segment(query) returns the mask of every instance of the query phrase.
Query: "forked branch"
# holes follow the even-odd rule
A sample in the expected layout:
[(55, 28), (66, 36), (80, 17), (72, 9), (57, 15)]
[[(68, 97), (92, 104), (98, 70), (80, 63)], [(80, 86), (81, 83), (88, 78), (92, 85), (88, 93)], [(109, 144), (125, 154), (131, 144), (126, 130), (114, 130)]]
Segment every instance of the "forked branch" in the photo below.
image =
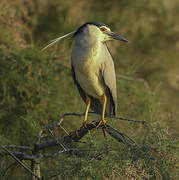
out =
[[(17, 162), (23, 167), (31, 173), (33, 177), (33, 179), (41, 179), (40, 176), (40, 170), (36, 171), (34, 170), (40, 168), (39, 164), (41, 159), (57, 156), (64, 152), (71, 152), (71, 150), (69, 149), (64, 149), (64, 150), (60, 152), (59, 150), (51, 156), (50, 155), (42, 154), (41, 151), (51, 147), (62, 145), (66, 145), (73, 142), (79, 142), (81, 138), (82, 138), (90, 131), (97, 128), (99, 123), (99, 121), (90, 123), (85, 126), (79, 127), (81, 128), (77, 130), (69, 133), (68, 135), (60, 137), (54, 137), (48, 140), (44, 141), (41, 142), (41, 136), (44, 130), (49, 130), (52, 128), (57, 127), (61, 127), (61, 123), (66, 116), (76, 116), (80, 117), (85, 115), (84, 114), (72, 113), (66, 113), (62, 115), (57, 123), (51, 124), (43, 127), (41, 131), (39, 132), (38, 137), (34, 145), (34, 147), (27, 146), (7, 145), (1, 145), (2, 150), (0, 152), (1, 153), (12, 156), (15, 160)], [(134, 140), (124, 133), (123, 133), (118, 130), (107, 124), (104, 125), (106, 126), (102, 126), (98, 128), (102, 128), (104, 133), (107, 132), (108, 134), (119, 142), (121, 142), (131, 147), (136, 147), (136, 144)], [(129, 121), (138, 122), (144, 123), (146, 121), (134, 120), (130, 119), (121, 117), (109, 117), (111, 118)], [(23, 160), (29, 160), (32, 162), (33, 168), (29, 169), (22, 161)], [(16, 151), (9, 151), (7, 148), (16, 149)], [(32, 153), (26, 153), (29, 152), (29, 151)], [(18, 149), (21, 151), (17, 151)], [(27, 152), (23, 152), (23, 151), (27, 151)], [(74, 150), (77, 151), (79, 150)]]

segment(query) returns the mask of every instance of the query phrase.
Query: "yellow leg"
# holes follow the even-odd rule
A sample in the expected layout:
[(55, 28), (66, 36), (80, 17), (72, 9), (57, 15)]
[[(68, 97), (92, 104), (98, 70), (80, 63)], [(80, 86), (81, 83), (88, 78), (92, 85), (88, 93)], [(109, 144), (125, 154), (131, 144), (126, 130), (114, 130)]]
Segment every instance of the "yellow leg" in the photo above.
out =
[(104, 93), (103, 98), (103, 107), (102, 111), (101, 120), (97, 126), (97, 128), (102, 125), (105, 125), (106, 121), (104, 118), (105, 117), (105, 113), (107, 101), (107, 97)]
[(103, 107), (101, 119), (102, 123), (105, 124), (106, 122), (104, 118), (105, 117), (105, 113), (107, 101), (107, 97), (104, 93), (103, 99), (104, 97), (103, 106)]
[(83, 122), (83, 126), (87, 125), (86, 124), (87, 119), (88, 115), (88, 112), (91, 104), (91, 100), (89, 96), (87, 94), (86, 96), (86, 107), (85, 114)]

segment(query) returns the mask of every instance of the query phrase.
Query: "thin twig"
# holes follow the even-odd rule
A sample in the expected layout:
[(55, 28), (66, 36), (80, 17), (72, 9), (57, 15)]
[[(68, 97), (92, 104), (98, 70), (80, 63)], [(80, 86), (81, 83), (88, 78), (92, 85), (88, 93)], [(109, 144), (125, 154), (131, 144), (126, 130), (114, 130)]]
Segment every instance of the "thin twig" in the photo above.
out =
[(7, 167), (2, 175), (2, 177), (5, 177), (8, 170), (14, 166), (17, 162), (18, 161), (16, 161), (12, 163)]
[[(133, 122), (144, 123), (147, 121), (143, 120), (136, 120), (128, 118), (117, 116), (105, 116), (105, 117), (113, 119), (117, 119), (120, 120)], [(89, 112), (89, 114), (97, 114), (94, 112)]]
[(64, 113), (59, 119), (57, 123), (51, 124), (44, 126), (43, 125), (43, 129), (53, 128), (54, 127), (59, 126), (62, 122), (64, 118), (64, 117), (69, 116), (76, 116), (80, 117), (84, 116), (84, 113), (80, 113), (82, 114), (73, 112), (71, 113)]
[[(17, 157), (18, 158), (25, 160), (32, 160), (36, 158), (36, 157), (32, 155), (28, 155), (22, 152), (13, 152), (13, 155)], [(4, 150), (0, 151), (0, 153), (2, 153), (6, 155), (8, 155), (10, 154), (6, 151), (2, 151)]]
[(24, 150), (32, 150), (32, 147), (28, 146), (24, 146), (12, 145), (2, 145), (7, 148), (12, 148)]
[(25, 169), (29, 172), (39, 180), (41, 180), (41, 178), (39, 178), (36, 174), (32, 172), (30, 168), (29, 168), (23, 163), (21, 162), (23, 161), (21, 161), (10, 151), (5, 147), (1, 145), (0, 144), (1, 148), (2, 148), (7, 152), (8, 152), (10, 156), (14, 158), (23, 168), (24, 166), (24, 170)]
[[(65, 150), (63, 151), (67, 151), (67, 149), (63, 144), (59, 142), (59, 145)], [(55, 138), (55, 137), (52, 131), (49, 129), (49, 131), (52, 137)], [(69, 134), (68, 133), (68, 135), (69, 135)]]
[[(74, 112), (70, 113), (64, 113), (59, 119), (57, 123), (47, 125), (43, 127), (43, 129), (47, 129), (59, 126), (62, 122), (64, 119), (64, 117), (69, 116), (76, 116), (80, 117), (84, 116), (84, 113), (77, 113)], [(147, 121), (143, 120), (136, 120), (123, 117), (117, 116), (105, 116), (108, 118), (121, 120), (126, 121), (133, 122), (144, 123)], [(97, 114), (94, 112), (89, 112), (89, 116), (91, 114)]]
[(106, 125), (107, 128), (106, 131), (107, 132), (114, 138), (118, 140), (119, 142), (123, 142), (125, 144), (132, 146), (136, 146), (136, 142), (126, 134), (117, 130), (109, 125)]
[(135, 120), (123, 117), (115, 116), (109, 116), (109, 118), (121, 120), (133, 122), (143, 123), (147, 122), (144, 120)]
[(73, 142), (77, 142), (84, 136), (88, 133), (88, 131), (93, 129), (97, 126), (99, 122), (95, 122), (97, 123), (91, 123), (86, 125), (86, 127), (82, 127), (78, 130), (71, 133), (70, 134), (70, 135), (65, 136), (58, 138), (54, 138), (48, 141), (46, 141), (42, 143), (36, 145), (37, 151), (45, 148), (55, 146), (60, 144), (58, 143), (67, 144)]
[(51, 128), (58, 127), (58, 126), (64, 130), (67, 135), (69, 135), (69, 134), (66, 129), (62, 126), (61, 125), (62, 121), (63, 121), (65, 116), (78, 116), (79, 117), (84, 116), (84, 113), (80, 114), (74, 112), (70, 113), (64, 113), (59, 119), (57, 123), (50, 124), (43, 126), (41, 130), (40, 130), (36, 141), (34, 142), (39, 143), (43, 132), (45, 129), (50, 129)]
[[(118, 119), (121, 120), (135, 122), (144, 123), (147, 121), (143, 120), (135, 120), (128, 118), (117, 116), (106, 116), (106, 117), (114, 119)], [(85, 115), (84, 113), (80, 113), (82, 114), (73, 112), (71, 113), (66, 113), (62, 115), (60, 119), (65, 117), (66, 116), (76, 116), (81, 117)], [(94, 112), (89, 112), (89, 114), (97, 114)]]

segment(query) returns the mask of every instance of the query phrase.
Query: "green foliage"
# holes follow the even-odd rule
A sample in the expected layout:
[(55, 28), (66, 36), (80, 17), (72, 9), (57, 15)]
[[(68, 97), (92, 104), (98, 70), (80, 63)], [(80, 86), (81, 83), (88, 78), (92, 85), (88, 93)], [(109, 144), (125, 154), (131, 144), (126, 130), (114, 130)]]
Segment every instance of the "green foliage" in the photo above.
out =
[(58, 174), (58, 178), (63, 179), (103, 179), (107, 178), (112, 179), (171, 179), (177, 177), (177, 158), (178, 154), (175, 148), (177, 140), (171, 137), (168, 133), (167, 129), (161, 129), (161, 127), (157, 125), (151, 126), (149, 132), (144, 135), (140, 137), (140, 145), (133, 149), (127, 147), (114, 141), (107, 135), (107, 139), (99, 137), (101, 133), (94, 131), (88, 134), (85, 138), (86, 145), (82, 145), (74, 146), (78, 149), (77, 153), (67, 154), (58, 157), (55, 166), (51, 164), (51, 159), (49, 162), (45, 161), (42, 163), (52, 166), (51, 171), (47, 171), (47, 169), (43, 171), (44, 176), (48, 176), (50, 172), (50, 174)]
[[(45, 177), (59, 173), (58, 179), (178, 179), (177, 162), (178, 155), (177, 146), (178, 116), (177, 112), (179, 87), (177, 83), (178, 64), (178, 36), (179, 32), (176, 20), (179, 14), (179, 3), (175, 0), (171, 1), (167, 0), (150, 1), (146, 0), (95, 1), (75, 1), (75, 6), (73, 1), (55, 1), (41, 0), (35, 1), (15, 0), (11, 1), (3, 0), (0, 4), (0, 144), (33, 145), (38, 132), (44, 125), (58, 121), (59, 116), (66, 112), (83, 112), (84, 106), (71, 77), (70, 62), (70, 54), (72, 43), (71, 39), (65, 40), (44, 52), (40, 50), (46, 42), (61, 34), (72, 31), (87, 21), (100, 21), (109, 25), (113, 31), (118, 32), (129, 40), (129, 44), (114, 42), (109, 45), (114, 59), (117, 75), (126, 75), (129, 79), (117, 77), (118, 97), (118, 115), (135, 119), (143, 119), (147, 120), (147, 126), (115, 120), (108, 120), (109, 124), (131, 136), (139, 144), (135, 149), (131, 149), (109, 137), (104, 138), (101, 131), (93, 131), (82, 139), (85, 143), (70, 143), (66, 147), (79, 149), (79, 153), (62, 153), (57, 158), (41, 161), (41, 174)], [(29, 174), (16, 165), (7, 171), (5, 178), (12, 179), (29, 179)], [(82, 120), (70, 117), (65, 119), (62, 125), (69, 131), (79, 128)], [(6, 169), (13, 161), (0, 153), (0, 180)], [(47, 154), (64, 149), (60, 146), (47, 150)], [(54, 132), (59, 136), (64, 135), (64, 131), (58, 129)], [(92, 120), (94, 116), (88, 119)]]

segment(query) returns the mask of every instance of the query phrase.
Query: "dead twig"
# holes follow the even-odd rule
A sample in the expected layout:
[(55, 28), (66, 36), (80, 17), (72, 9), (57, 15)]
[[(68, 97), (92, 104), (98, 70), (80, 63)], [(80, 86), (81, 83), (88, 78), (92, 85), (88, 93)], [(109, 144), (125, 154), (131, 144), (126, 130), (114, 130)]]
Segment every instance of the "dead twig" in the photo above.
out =
[(121, 120), (126, 121), (133, 122), (144, 123), (147, 121), (143, 120), (135, 120), (123, 117), (115, 116), (106, 116), (109, 118)]
[(32, 150), (32, 147), (28, 146), (24, 146), (12, 145), (2, 145), (6, 148), (10, 148), (24, 150)]
[(5, 177), (7, 173), (7, 171), (15, 165), (18, 163), (16, 161), (12, 163), (7, 167), (2, 175), (2, 177)]
[[(16, 157), (20, 159), (27, 160), (32, 160), (36, 158), (35, 156), (26, 154), (22, 152), (19, 152), (15, 151), (17, 152), (12, 152), (12, 154)], [(5, 151), (0, 151), (0, 153), (2, 153), (6, 155), (9, 155), (9, 152)]]
[[(51, 124), (44, 126), (40, 132), (42, 133), (43, 130), (46, 129), (57, 127), (60, 125), (66, 116), (72, 116), (83, 117), (84, 115), (84, 113), (77, 113), (74, 112), (70, 113), (64, 113), (59, 119), (57, 123)], [(119, 120), (133, 122), (144, 123), (147, 121), (143, 120), (136, 120), (128, 118), (117, 116), (105, 116), (108, 118), (115, 119)], [(94, 112), (89, 112), (89, 114), (97, 114)]]
[(66, 130), (67, 129), (64, 129), (61, 125), (61, 124), (64, 119), (64, 117), (69, 116), (76, 116), (80, 117), (84, 116), (84, 113), (80, 114), (80, 113), (71, 112), (73, 113), (65, 113), (59, 118), (58, 122), (51, 124), (49, 124), (45, 126), (44, 125), (40, 131), (39, 130), (38, 136), (35, 142), (35, 143), (39, 143), (42, 136), (44, 130), (56, 127), (59, 127), (63, 129), (66, 133), (66, 134), (70, 135), (69, 134)]
[(81, 138), (87, 134), (89, 130), (91, 130), (96, 127), (99, 122), (95, 122), (97, 123), (92, 124), (94, 123), (87, 124), (86, 127), (82, 127), (78, 130), (71, 133), (69, 135), (58, 138), (54, 138), (48, 141), (42, 142), (44, 143), (36, 144), (36, 150), (38, 151), (45, 148), (55, 146), (60, 144), (58, 143), (63, 144), (67, 144), (71, 142), (78, 142)]
[(2, 145), (0, 145), (2, 149), (3, 149), (7, 152), (8, 152), (10, 156), (14, 158), (16, 161), (17, 162), (25, 169), (29, 172), (39, 180), (41, 180), (41, 178), (40, 178), (35, 174), (32, 172), (30, 168), (29, 168), (21, 161), (10, 151), (5, 147)]
[(135, 146), (137, 145), (135, 141), (126, 134), (115, 129), (109, 125), (106, 125), (107, 129), (106, 128), (106, 133), (107, 131), (109, 135), (110, 135), (117, 140), (117, 141), (122, 142), (125, 144), (129, 145), (130, 146)]

